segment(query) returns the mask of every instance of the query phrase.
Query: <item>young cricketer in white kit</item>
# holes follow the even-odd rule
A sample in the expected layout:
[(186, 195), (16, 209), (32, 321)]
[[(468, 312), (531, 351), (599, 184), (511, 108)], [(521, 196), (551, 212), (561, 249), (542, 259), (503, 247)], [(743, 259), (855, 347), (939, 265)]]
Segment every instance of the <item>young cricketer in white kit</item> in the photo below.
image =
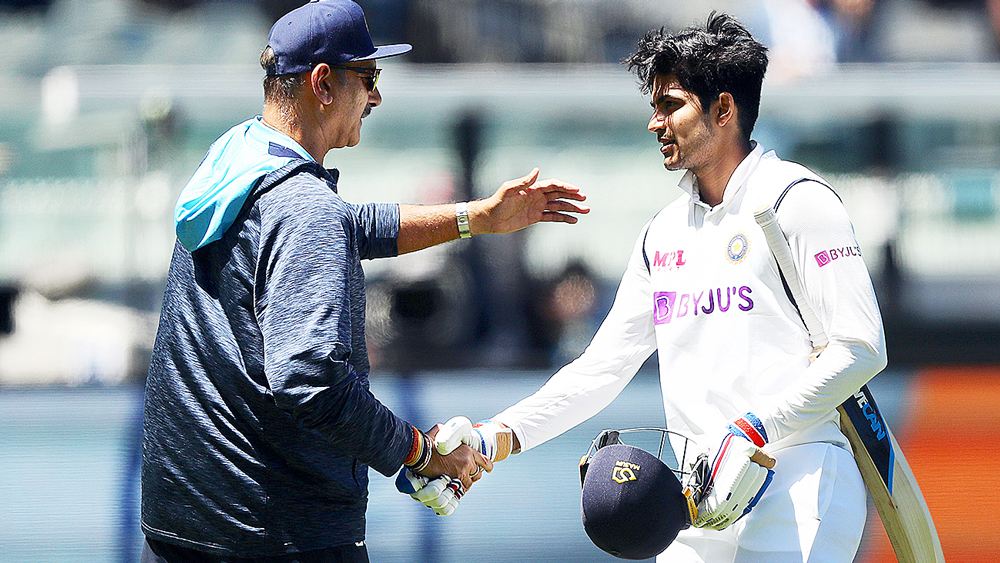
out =
[[(705, 28), (689, 28), (670, 36), (662, 30), (649, 32), (626, 63), (636, 72), (654, 110), (648, 128), (660, 143), (666, 169), (688, 171), (679, 184), (686, 194), (657, 213), (641, 230), (612, 309), (583, 355), (556, 373), (539, 391), (476, 427), (487, 455), (497, 461), (553, 438), (599, 412), (615, 398), (655, 349), (658, 353), (667, 427), (687, 435), (714, 452), (723, 439), (750, 441), (776, 458), (773, 479), (751, 512), (724, 529), (689, 528), (658, 557), (665, 562), (851, 563), (858, 548), (866, 515), (865, 488), (846, 439), (839, 427), (836, 407), (886, 366), (883, 328), (872, 285), (845, 208), (830, 186), (807, 168), (780, 159), (751, 139), (767, 62), (766, 49), (730, 16), (712, 14)], [(774, 259), (752, 213), (761, 206), (777, 204), (778, 221), (788, 240), (809, 301), (830, 338), (829, 347), (814, 361), (809, 361), (812, 344), (796, 308), (785, 290)]]

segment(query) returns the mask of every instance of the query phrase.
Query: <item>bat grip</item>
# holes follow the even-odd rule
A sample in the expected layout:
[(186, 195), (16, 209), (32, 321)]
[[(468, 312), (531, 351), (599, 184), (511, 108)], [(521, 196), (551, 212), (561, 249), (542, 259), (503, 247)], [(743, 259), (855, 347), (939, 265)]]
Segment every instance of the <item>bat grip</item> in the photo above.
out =
[(788, 242), (778, 224), (774, 209), (769, 206), (765, 206), (757, 209), (754, 213), (754, 217), (764, 233), (766, 241), (777, 264), (780, 273), (784, 275), (793, 300), (793, 304), (797, 307), (814, 347), (814, 356), (818, 357), (819, 353), (829, 342), (821, 322), (810, 305), (806, 296), (798, 275)]

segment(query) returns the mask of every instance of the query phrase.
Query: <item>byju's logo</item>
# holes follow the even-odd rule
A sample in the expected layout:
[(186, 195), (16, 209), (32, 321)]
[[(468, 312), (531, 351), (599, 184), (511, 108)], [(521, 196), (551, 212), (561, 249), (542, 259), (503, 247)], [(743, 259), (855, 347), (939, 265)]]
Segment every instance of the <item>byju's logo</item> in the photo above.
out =
[(817, 253), (814, 257), (819, 267), (823, 267), (840, 258), (853, 257), (861, 257), (861, 249), (857, 246), (852, 247), (845, 247), (826, 250)]
[(673, 315), (673, 310), (676, 298), (676, 292), (656, 292), (654, 295), (654, 324), (658, 325), (660, 324), (669, 323)]
[(723, 313), (729, 311), (731, 306), (735, 305), (738, 310), (746, 312), (752, 309), (754, 305), (751, 295), (752, 290), (749, 286), (714, 288), (695, 293), (655, 292), (653, 296), (654, 302), (654, 325), (669, 324), (673, 319), (684, 317), (690, 314), (694, 316), (712, 314), (716, 312)]

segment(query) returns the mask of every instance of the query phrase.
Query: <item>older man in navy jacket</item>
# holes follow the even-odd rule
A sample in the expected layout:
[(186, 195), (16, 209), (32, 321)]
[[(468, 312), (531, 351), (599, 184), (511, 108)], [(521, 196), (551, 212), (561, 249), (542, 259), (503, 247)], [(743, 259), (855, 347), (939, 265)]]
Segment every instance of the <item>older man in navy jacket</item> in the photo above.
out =
[(408, 52), (410, 45), (373, 46), (361, 8), (348, 0), (319, 0), (292, 11), (274, 25), (260, 62), (266, 71), (264, 114), (236, 126), (217, 140), (181, 195), (176, 208), (177, 234), (147, 386), (142, 464), (142, 528), (146, 537), (143, 561), (367, 561), (365, 538), (368, 466), (389, 477), (405, 466), (422, 475), (460, 481), (466, 490), (492, 462), (465, 446), (444, 457), (429, 446), (434, 432), (425, 434), (392, 413), (370, 393), (364, 328), (365, 292), (361, 259), (388, 257), (471, 235), (511, 232), (542, 220), (575, 223), (584, 197), (575, 187), (557, 180), (537, 181), (538, 170), (503, 184), (492, 197), (474, 202), (433, 206), (346, 203), (337, 192), (338, 172), (321, 166), (327, 151), (359, 143), (363, 118), (381, 103), (375, 60)]

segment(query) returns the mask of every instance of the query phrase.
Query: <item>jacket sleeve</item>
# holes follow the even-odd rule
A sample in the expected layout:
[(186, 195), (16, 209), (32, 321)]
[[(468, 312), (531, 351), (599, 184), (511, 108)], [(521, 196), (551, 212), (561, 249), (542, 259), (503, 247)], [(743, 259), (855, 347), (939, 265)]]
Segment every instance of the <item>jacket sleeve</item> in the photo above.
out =
[(399, 204), (369, 203), (367, 204), (348, 204), (357, 219), (355, 234), (357, 238), (360, 258), (367, 259), (394, 257), (398, 255), (398, 248), (397, 244), (400, 224)]
[(805, 182), (790, 189), (777, 211), (779, 224), (787, 239), (807, 299), (823, 326), (829, 340), (828, 346), (794, 383), (771, 404), (769, 412), (755, 413), (761, 418), (772, 441), (782, 438), (828, 414), (886, 366), (887, 361), (882, 320), (869, 274), (844, 205), (832, 190), (816, 182)]
[(517, 436), (523, 452), (561, 434), (592, 417), (609, 405), (622, 391), (656, 348), (649, 277), (642, 252), (643, 237), (639, 236), (617, 292), (613, 306), (589, 345), (581, 356), (555, 373), (537, 392), (492, 418), (511, 427)]
[(319, 431), (344, 452), (388, 476), (399, 469), (412, 444), (413, 428), (376, 399), (368, 389), (367, 373), (358, 374), (355, 366), (368, 364), (351, 355), (365, 352), (351, 347), (363, 333), (363, 309), (363, 276), (354, 271), (353, 251), (357, 228), (351, 208), (325, 186), (318, 183), (293, 190), (276, 189), (266, 196), (269, 201), (261, 203), (261, 230), (255, 305), (264, 343), (264, 371), (276, 404), (290, 412), (305, 427)]

